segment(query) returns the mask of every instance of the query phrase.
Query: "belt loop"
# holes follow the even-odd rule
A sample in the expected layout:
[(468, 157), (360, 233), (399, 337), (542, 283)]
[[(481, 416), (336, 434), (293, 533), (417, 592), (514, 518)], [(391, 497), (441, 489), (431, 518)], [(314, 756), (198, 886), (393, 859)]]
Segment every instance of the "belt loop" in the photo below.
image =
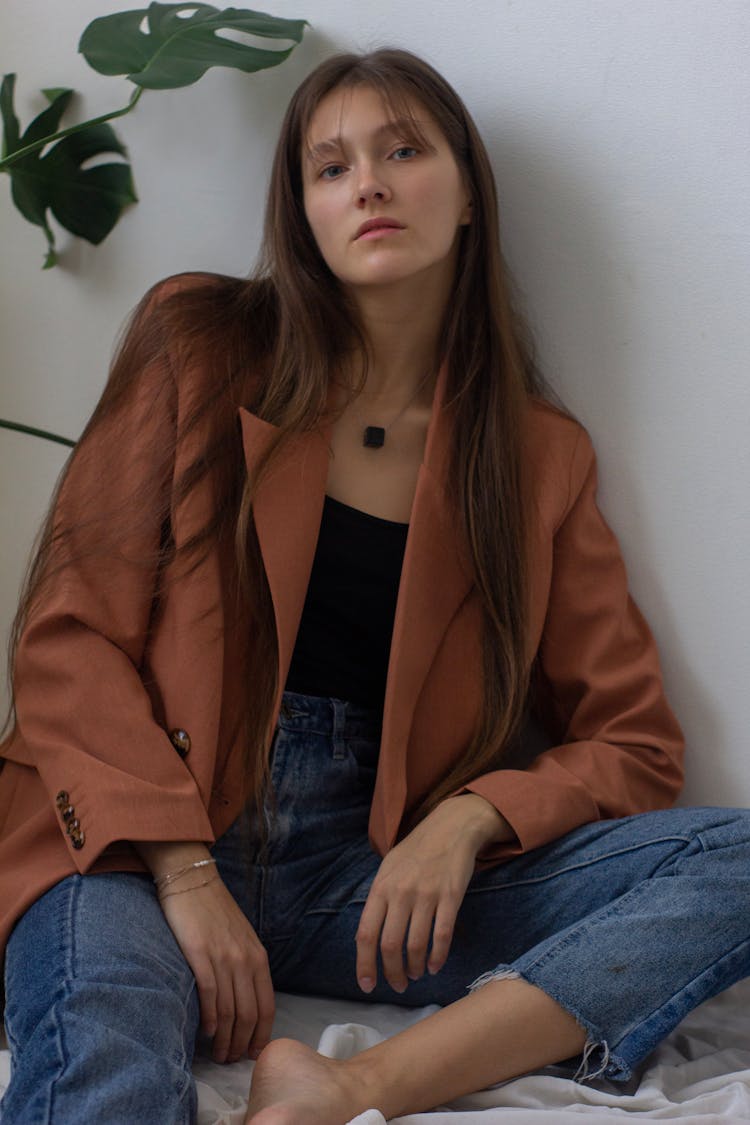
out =
[(333, 708), (333, 729), (332, 733), (333, 749), (333, 758), (337, 760), (343, 759), (347, 756), (345, 735), (346, 723), (346, 702), (336, 699), (331, 699), (331, 703)]

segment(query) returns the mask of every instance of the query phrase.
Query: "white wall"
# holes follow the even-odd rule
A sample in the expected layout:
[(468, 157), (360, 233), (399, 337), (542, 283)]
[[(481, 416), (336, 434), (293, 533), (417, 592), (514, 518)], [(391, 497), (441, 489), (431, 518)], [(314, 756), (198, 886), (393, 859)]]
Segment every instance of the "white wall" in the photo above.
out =
[[(16, 214), (0, 176), (0, 414), (77, 436), (102, 387), (113, 339), (125, 313), (154, 280), (171, 272), (195, 267), (244, 274), (254, 258), (273, 143), (286, 100), (302, 75), (334, 49), (396, 44), (424, 54), (458, 87), (482, 129), (496, 166), (507, 254), (537, 333), (543, 366), (592, 434), (600, 455), (602, 507), (621, 538), (635, 594), (659, 639), (670, 697), (689, 737), (687, 801), (750, 805), (750, 758), (745, 709), (750, 687), (750, 534), (749, 383), (750, 326), (749, 3), (742, 0), (383, 0), (373, 6), (338, 0), (267, 0), (273, 14), (308, 18), (314, 27), (287, 64), (254, 77), (215, 70), (190, 89), (144, 96), (135, 113), (118, 124), (129, 146), (141, 199), (98, 250), (62, 235), (63, 267), (42, 274), (43, 237)], [(19, 72), (17, 104), (25, 122), (41, 105), (38, 87), (68, 84), (83, 92), (78, 111), (87, 117), (125, 102), (130, 86), (95, 75), (74, 51), (80, 32), (93, 17), (127, 7), (121, 0), (4, 0), (0, 12), (0, 70)], [(26, 554), (63, 456), (54, 446), (0, 430), (0, 623), (8, 627)]]

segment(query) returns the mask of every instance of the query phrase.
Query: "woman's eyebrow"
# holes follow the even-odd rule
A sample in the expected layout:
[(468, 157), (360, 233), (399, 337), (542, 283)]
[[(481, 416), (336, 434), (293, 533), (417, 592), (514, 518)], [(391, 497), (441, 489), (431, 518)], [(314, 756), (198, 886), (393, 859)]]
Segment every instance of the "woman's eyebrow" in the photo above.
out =
[[(373, 136), (376, 140), (388, 134), (410, 137), (414, 136), (416, 131), (423, 137), (422, 130), (425, 123), (406, 117), (401, 117), (384, 123), (374, 130)], [(345, 146), (344, 138), (340, 135), (329, 138), (308, 146), (306, 152), (307, 159), (313, 162), (324, 159), (328, 156), (342, 152)]]

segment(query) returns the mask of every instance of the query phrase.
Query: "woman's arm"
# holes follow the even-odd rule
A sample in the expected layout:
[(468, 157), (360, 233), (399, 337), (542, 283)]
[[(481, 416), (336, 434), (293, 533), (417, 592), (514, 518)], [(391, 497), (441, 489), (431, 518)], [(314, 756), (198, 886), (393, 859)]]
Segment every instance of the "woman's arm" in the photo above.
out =
[[(73, 454), (56, 502), (54, 518), (56, 533), (45, 580), (33, 604), (18, 649), (14, 673), (17, 731), (25, 762), (38, 769), (70, 855), (84, 873), (109, 844), (124, 840), (213, 840), (211, 825), (193, 775), (175, 750), (165, 729), (157, 723), (141, 674), (152, 611), (163, 527), (156, 513), (169, 510), (173, 476), (178, 393), (166, 346), (137, 372), (118, 404), (88, 431)], [(171, 280), (154, 291), (139, 330), (154, 332), (159, 300), (177, 284)], [(77, 841), (58, 814), (58, 794), (65, 794), (81, 827)], [(13, 756), (13, 742), (5, 750)]]
[(596, 504), (596, 461), (589, 437), (581, 428), (571, 462), (569, 503), (554, 536), (552, 572), (546, 616), (538, 657), (543, 707), (558, 743), (538, 756), (526, 770), (496, 770), (475, 779), (465, 789), (485, 798), (511, 824), (519, 842), (486, 846), (479, 857), (480, 866), (544, 844), (585, 823), (670, 806), (682, 784), (683, 734), (665, 698), (656, 645), (647, 624), (628, 592), (627, 577), (617, 541)]
[[(157, 711), (144, 679), (150, 675), (148, 646), (165, 536), (185, 536), (174, 501), (174, 482), (181, 463), (176, 431), (187, 408), (183, 400), (198, 393), (183, 370), (173, 371), (168, 347), (158, 347), (160, 301), (186, 280), (177, 277), (157, 287), (135, 331), (150, 334), (149, 361), (135, 365), (123, 394), (91, 426), (75, 451), (55, 505), (56, 533), (45, 581), (34, 602), (20, 642), (15, 671), (18, 732), (4, 751), (39, 770), (64, 841), (80, 871), (86, 873), (109, 844), (127, 840), (153, 874), (164, 916), (196, 978), (204, 1032), (213, 1038), (214, 1059), (221, 1062), (261, 1050), (270, 1037), (274, 1011), (273, 988), (265, 948), (211, 864), (204, 864), (214, 834), (201, 791), (191, 769), (175, 749)], [(180, 643), (198, 645), (202, 660), (207, 657), (188, 625), (203, 609), (194, 592), (207, 586), (199, 569), (188, 573), (189, 591), (181, 588), (182, 577), (170, 578), (165, 599), (178, 599), (184, 615)], [(191, 498), (189, 519), (202, 518)]]

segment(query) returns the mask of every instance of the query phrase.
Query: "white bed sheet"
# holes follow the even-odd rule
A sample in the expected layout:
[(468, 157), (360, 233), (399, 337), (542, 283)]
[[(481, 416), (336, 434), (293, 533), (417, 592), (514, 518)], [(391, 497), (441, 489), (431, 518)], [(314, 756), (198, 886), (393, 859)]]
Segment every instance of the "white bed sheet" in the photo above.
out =
[[(605, 1082), (582, 1085), (555, 1073), (553, 1068), (458, 1099), (431, 1112), (396, 1118), (393, 1125), (542, 1125), (568, 1125), (611, 1125), (618, 1117), (643, 1121), (668, 1121), (685, 1125), (733, 1125), (750, 1121), (750, 978), (696, 1009), (655, 1052), (626, 1087)], [(346, 1058), (419, 1020), (436, 1008), (405, 1009), (394, 1006), (329, 1000), (279, 993), (274, 1037), (290, 1036), (310, 1044), (331, 1057)], [(224, 1068), (200, 1058), (194, 1068), (199, 1091), (199, 1125), (241, 1125), (253, 1066), (250, 1062)], [(384, 1125), (380, 1113), (370, 1113), (357, 1120), (357, 1125)]]
[[(733, 1125), (750, 1121), (750, 978), (696, 1009), (654, 1053), (626, 1087), (599, 1081), (581, 1086), (549, 1069), (456, 1100), (429, 1112), (394, 1119), (393, 1125), (547, 1125), (598, 1125), (611, 1125), (615, 1120), (667, 1121), (684, 1125)], [(345, 1058), (393, 1034), (437, 1009), (405, 1009), (394, 1006), (332, 1000), (278, 993), (274, 1037), (294, 1036), (332, 1057)], [(199, 1057), (194, 1066), (199, 1098), (198, 1125), (242, 1125), (253, 1066), (249, 1061), (223, 1067)], [(382, 1115), (375, 1110), (356, 1117), (356, 1125), (383, 1125)], [(0, 1094), (8, 1082), (9, 1062), (7, 1051), (0, 1051)]]

